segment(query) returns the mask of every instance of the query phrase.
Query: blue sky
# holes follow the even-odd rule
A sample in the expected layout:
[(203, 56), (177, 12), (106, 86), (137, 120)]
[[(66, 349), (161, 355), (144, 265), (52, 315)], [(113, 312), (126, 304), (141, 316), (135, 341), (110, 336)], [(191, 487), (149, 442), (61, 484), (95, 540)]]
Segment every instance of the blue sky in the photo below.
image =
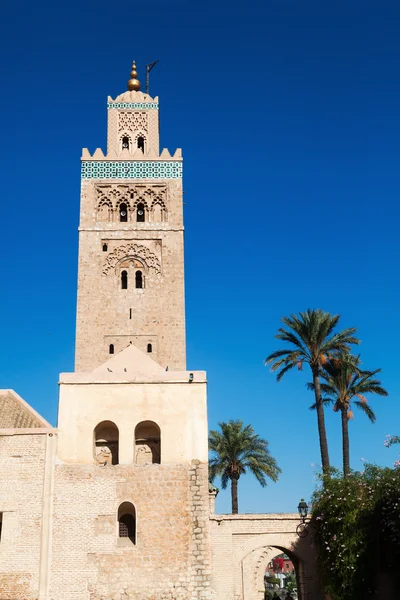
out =
[[(0, 386), (13, 388), (53, 423), (57, 422), (58, 373), (73, 370), (79, 195), (79, 162), (81, 147), (106, 147), (106, 98), (124, 92), (132, 58), (136, 58), (142, 81), (145, 61), (160, 60), (152, 73), (151, 94), (160, 96), (161, 146), (184, 149), (187, 339), (189, 368), (207, 369), (209, 381), (209, 424), (213, 429), (221, 419), (241, 418), (266, 439), (283, 472), (279, 482), (262, 490), (250, 475), (239, 481), (240, 511), (247, 512), (294, 511), (301, 496), (310, 497), (319, 460), (316, 415), (307, 410), (313, 399), (305, 388), (308, 374), (293, 372), (278, 384), (262, 361), (278, 344), (274, 338), (282, 316), (314, 306), (342, 315), (341, 326), (358, 326), (363, 363), (369, 368), (382, 368), (382, 381), (391, 394), (388, 399), (371, 399), (378, 418), (373, 426), (359, 413), (351, 424), (352, 468), (361, 468), (360, 458), (389, 465), (397, 458), (396, 448), (384, 449), (384, 434), (400, 432), (400, 384), (398, 378), (398, 307), (400, 108), (400, 5), (396, 2), (323, 2), (288, 0), (188, 2), (176, 0), (143, 3), (68, 2), (4, 3), (0, 28), (1, 66), (2, 262)], [(327, 410), (327, 424), (332, 464), (341, 466), (339, 417)], [(230, 511), (229, 492), (219, 494), (217, 510)]]

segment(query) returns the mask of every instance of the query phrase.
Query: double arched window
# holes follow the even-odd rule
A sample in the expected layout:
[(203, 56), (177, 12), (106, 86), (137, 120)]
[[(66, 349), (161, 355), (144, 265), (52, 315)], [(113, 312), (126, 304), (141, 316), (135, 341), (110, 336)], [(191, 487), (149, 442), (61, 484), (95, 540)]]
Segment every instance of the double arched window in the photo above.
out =
[[(138, 465), (155, 464), (161, 464), (161, 434), (160, 427), (153, 421), (142, 421), (136, 425), (134, 433), (134, 463)], [(98, 466), (105, 467), (119, 464), (119, 430), (117, 426), (113, 421), (106, 420), (99, 423), (95, 428), (93, 432), (93, 456)]]

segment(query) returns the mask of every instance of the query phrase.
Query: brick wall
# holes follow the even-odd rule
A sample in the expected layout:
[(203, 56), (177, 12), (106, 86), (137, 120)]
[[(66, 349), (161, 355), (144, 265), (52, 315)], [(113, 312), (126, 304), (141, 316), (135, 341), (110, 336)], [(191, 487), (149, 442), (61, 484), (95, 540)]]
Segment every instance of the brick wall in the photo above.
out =
[(46, 433), (25, 432), (18, 434), (10, 434), (0, 433), (0, 510), (3, 514), (3, 520), (0, 544), (0, 600), (34, 600), (38, 598), (40, 566), (43, 490), (45, 466)]

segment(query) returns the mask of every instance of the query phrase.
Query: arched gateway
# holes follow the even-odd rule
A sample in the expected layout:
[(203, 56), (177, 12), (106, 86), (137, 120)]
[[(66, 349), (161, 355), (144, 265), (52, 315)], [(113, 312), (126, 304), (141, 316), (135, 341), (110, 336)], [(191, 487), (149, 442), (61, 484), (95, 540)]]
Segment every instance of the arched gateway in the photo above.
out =
[(316, 571), (315, 550), (312, 530), (306, 538), (299, 538), (296, 533), (296, 527), (300, 522), (297, 514), (246, 514), (244, 515), (211, 515), (210, 523), (212, 563), (212, 587), (218, 600), (263, 600), (263, 581), (265, 570), (272, 557), (282, 552), (290, 556), (295, 566), (298, 580), (298, 600), (323, 600)]

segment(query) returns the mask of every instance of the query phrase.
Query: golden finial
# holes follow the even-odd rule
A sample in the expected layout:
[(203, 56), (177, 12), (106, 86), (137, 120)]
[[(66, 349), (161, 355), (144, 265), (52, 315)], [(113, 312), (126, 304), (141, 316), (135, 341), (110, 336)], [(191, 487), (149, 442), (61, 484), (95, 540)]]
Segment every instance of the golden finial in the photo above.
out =
[(138, 79), (137, 80), (138, 74), (136, 70), (136, 63), (134, 60), (132, 64), (132, 69), (130, 74), (131, 78), (128, 82), (127, 86), (129, 91), (139, 91), (141, 86), (141, 85)]

